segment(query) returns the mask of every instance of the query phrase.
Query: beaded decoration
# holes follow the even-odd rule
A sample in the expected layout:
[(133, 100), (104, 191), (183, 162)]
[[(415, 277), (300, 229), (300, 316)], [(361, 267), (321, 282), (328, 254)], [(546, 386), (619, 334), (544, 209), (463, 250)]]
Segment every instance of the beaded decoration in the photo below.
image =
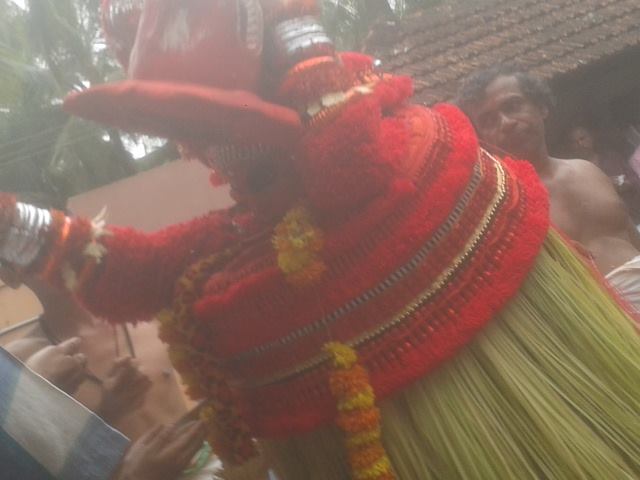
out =
[[(328, 121), (337, 115), (347, 103), (361, 96), (372, 93), (374, 87), (384, 78), (375, 71), (375, 64), (357, 61), (357, 57), (345, 57), (323, 56), (313, 58), (299, 63), (289, 70), (283, 79), (279, 88), (278, 97), (286, 100), (288, 104), (297, 109), (307, 127), (316, 127), (320, 124)], [(343, 61), (349, 61), (355, 64), (353, 70), (346, 76)]]

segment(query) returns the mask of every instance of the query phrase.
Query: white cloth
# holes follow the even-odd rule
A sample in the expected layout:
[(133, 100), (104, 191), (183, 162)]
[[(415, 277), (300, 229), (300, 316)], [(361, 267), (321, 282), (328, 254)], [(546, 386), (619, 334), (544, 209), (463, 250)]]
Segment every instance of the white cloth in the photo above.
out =
[(635, 257), (606, 275), (606, 279), (635, 310), (640, 313), (640, 255)]
[(0, 347), (0, 480), (104, 480), (110, 478), (120, 462), (129, 443), (124, 436), (107, 425), (96, 415), (45, 380), (31, 371)]
[(222, 465), (219, 459), (212, 456), (207, 464), (201, 469), (189, 475), (183, 475), (180, 480), (222, 480), (220, 476), (222, 469)]

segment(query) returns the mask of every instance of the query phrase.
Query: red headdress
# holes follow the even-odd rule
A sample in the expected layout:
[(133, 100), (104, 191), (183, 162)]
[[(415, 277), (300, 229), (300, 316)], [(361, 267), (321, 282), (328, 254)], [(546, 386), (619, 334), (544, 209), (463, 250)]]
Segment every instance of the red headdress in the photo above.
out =
[(139, 2), (116, 0), (102, 0), (103, 17), (107, 38), (121, 62), (127, 69), (128, 81), (96, 86), (84, 92), (70, 95), (64, 103), (68, 111), (92, 120), (113, 125), (124, 130), (165, 137), (180, 141), (230, 143), (241, 141), (253, 144), (278, 145), (287, 144), (300, 133), (299, 115), (285, 107), (264, 101), (255, 94), (259, 89), (261, 80), (264, 19), (265, 12), (259, 0), (213, 2), (209, 0), (147, 0), (140, 9)]

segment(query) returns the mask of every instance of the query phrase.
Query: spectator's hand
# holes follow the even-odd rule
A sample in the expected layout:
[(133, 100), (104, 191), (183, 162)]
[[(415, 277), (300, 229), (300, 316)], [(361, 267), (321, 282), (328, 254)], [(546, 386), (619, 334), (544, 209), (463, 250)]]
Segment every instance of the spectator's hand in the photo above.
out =
[(125, 456), (119, 471), (113, 480), (175, 480), (186, 469), (193, 457), (202, 445), (204, 438), (204, 431), (203, 424), (198, 421), (176, 425), (172, 427), (157, 427), (142, 437), (133, 444)]
[(143, 405), (146, 395), (152, 384), (148, 377), (141, 372), (136, 362), (128, 356), (115, 361), (103, 383), (103, 393), (98, 412), (108, 423), (113, 423), (120, 417), (138, 408)]
[(70, 394), (74, 393), (85, 378), (87, 360), (85, 355), (79, 352), (81, 341), (78, 337), (74, 337), (63, 342), (58, 345), (45, 347), (30, 356), (26, 362), (27, 367), (40, 375), (61, 389)]

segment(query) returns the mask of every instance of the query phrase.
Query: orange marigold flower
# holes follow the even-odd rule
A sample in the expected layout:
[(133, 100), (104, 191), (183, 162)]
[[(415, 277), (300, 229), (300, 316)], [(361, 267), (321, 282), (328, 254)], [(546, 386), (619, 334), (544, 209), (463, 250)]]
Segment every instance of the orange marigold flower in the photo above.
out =
[(345, 413), (339, 415), (337, 421), (338, 426), (347, 433), (356, 433), (374, 428), (380, 421), (380, 413), (378, 409), (370, 409), (363, 411), (357, 411)]

